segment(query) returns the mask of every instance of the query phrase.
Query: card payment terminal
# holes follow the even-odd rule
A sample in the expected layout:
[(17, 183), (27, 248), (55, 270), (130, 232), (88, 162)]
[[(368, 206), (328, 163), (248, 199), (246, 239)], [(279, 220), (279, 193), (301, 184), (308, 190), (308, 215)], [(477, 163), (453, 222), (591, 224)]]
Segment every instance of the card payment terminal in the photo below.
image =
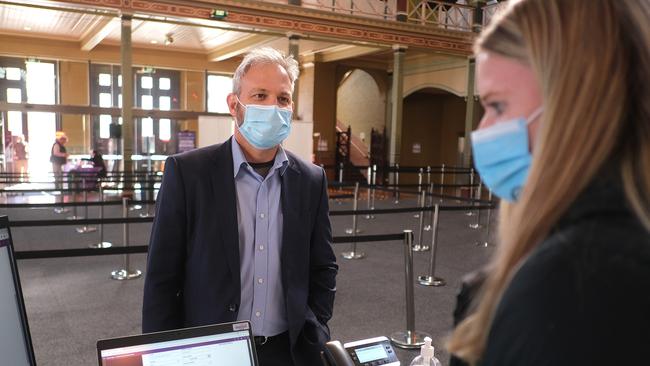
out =
[(331, 341), (326, 344), (326, 351), (323, 358), (325, 366), (377, 366), (381, 365), (392, 366), (399, 366), (400, 364), (392, 347), (388, 338), (382, 336), (378, 337), (346, 343), (343, 345), (338, 341)]

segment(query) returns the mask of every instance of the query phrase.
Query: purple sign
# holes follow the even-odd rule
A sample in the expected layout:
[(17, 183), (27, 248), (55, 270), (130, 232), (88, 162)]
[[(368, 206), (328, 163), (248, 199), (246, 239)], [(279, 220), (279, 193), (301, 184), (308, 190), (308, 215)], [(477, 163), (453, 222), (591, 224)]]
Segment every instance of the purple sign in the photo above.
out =
[(192, 131), (179, 131), (177, 134), (177, 139), (178, 143), (177, 152), (181, 153), (192, 150), (196, 148), (196, 133)]

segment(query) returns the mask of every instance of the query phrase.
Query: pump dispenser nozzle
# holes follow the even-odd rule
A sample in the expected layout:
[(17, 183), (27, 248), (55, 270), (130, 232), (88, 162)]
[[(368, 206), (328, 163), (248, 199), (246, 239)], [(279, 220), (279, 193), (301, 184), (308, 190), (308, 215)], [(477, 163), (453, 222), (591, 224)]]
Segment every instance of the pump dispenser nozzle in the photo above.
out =
[(424, 359), (429, 360), (433, 358), (434, 356), (434, 348), (431, 344), (433, 340), (429, 337), (425, 337), (424, 342), (425, 340), (425, 344), (421, 346), (421, 355)]

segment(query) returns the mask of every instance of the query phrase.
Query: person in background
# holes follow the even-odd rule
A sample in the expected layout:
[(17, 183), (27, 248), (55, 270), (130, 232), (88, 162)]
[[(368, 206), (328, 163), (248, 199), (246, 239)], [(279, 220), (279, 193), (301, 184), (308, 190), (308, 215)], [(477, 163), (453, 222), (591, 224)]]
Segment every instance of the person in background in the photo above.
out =
[(24, 179), (23, 175), (28, 173), (28, 163), (29, 151), (28, 144), (24, 141), (24, 137), (22, 134), (16, 136), (15, 142), (13, 143), (14, 157), (14, 173), (21, 173), (20, 180)]
[(650, 0), (523, 0), (510, 2), (479, 38), (476, 45), (477, 86), (485, 112), (478, 129), (471, 135), (475, 165), (485, 184), (500, 198), (499, 243), (474, 310), (455, 330), (448, 344), (450, 352), (480, 366), (646, 365), (650, 361), (650, 154)]
[(98, 173), (97, 173), (99, 178), (103, 178), (107, 176), (107, 171), (105, 163), (102, 154), (97, 150), (92, 150), (90, 160), (92, 163), (94, 168), (98, 168)]
[(55, 187), (57, 189), (62, 189), (62, 179), (63, 167), (66, 163), (69, 155), (66, 150), (65, 145), (68, 141), (67, 137), (65, 133), (61, 131), (57, 131), (55, 137), (55, 141), (51, 148), (51, 152), (50, 161), (52, 164), (52, 170), (54, 175)]
[(246, 55), (234, 74), (232, 91), (226, 99), (236, 125), (235, 134), (223, 143), (172, 156), (166, 160), (163, 181), (157, 199), (155, 219), (152, 229), (144, 289), (142, 330), (148, 332), (242, 320), (251, 321), (260, 366), (313, 366), (321, 364), (320, 353), (330, 336), (327, 322), (332, 316), (338, 266), (333, 252), (326, 177), (323, 169), (300, 159), (280, 146), (290, 132), (293, 107), (292, 95), (299, 70), (297, 61), (271, 48), (258, 48)]

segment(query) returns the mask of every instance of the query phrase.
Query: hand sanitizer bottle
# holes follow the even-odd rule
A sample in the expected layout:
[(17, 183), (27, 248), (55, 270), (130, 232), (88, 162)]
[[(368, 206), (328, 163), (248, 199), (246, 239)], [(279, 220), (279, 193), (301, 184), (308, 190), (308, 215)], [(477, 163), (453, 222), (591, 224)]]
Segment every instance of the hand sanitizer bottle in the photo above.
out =
[(443, 366), (440, 362), (434, 355), (434, 348), (431, 344), (432, 340), (429, 336), (424, 338), (425, 344), (421, 348), (421, 354), (414, 359), (410, 364), (410, 366)]

